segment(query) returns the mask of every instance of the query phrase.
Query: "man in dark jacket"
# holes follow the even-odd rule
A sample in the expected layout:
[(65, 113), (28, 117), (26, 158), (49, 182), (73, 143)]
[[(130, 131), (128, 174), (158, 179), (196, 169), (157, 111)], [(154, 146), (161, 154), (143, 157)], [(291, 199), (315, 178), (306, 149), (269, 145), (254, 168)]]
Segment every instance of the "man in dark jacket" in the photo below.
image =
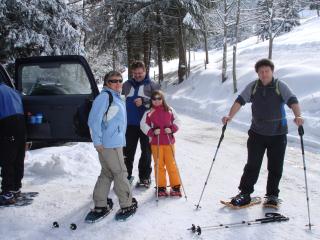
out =
[(223, 125), (232, 119), (242, 106), (246, 103), (251, 102), (252, 114), (252, 121), (250, 129), (248, 133), (249, 137), (247, 143), (248, 157), (240, 183), (239, 187), (240, 193), (231, 200), (232, 205), (239, 207), (250, 204), (251, 200), (250, 194), (254, 191), (254, 186), (258, 179), (260, 169), (265, 151), (267, 150), (268, 166), (268, 177), (267, 181), (265, 206), (274, 207), (278, 206), (279, 183), (282, 175), (284, 159), (287, 141), (286, 135), (288, 131), (286, 116), (284, 106), (285, 103), (293, 112), (295, 117), (294, 122), (299, 126), (303, 124), (303, 119), (301, 116), (300, 106), (296, 97), (285, 83), (273, 78), (274, 64), (268, 59), (261, 59), (255, 65), (255, 69), (259, 77), (259, 79), (248, 84), (235, 101), (230, 110), (229, 115), (222, 118)]
[(20, 94), (3, 83), (2, 79), (0, 79), (0, 152), (1, 175), (2, 179), (0, 199), (0, 205), (15, 204), (15, 198), (20, 192), (22, 177), (23, 179), (24, 169), (25, 145), (26, 141), (26, 132), (24, 115), (22, 102)]
[(126, 146), (124, 150), (125, 162), (128, 172), (128, 177), (129, 181), (132, 181), (132, 173), (134, 158), (138, 142), (140, 139), (141, 155), (139, 161), (139, 179), (138, 185), (148, 188), (151, 182), (150, 175), (152, 170), (151, 165), (151, 151), (148, 137), (140, 130), (140, 122), (145, 112), (149, 108), (151, 93), (155, 90), (159, 90), (160, 86), (156, 83), (152, 82), (146, 73), (146, 69), (144, 63), (140, 61), (136, 61), (131, 66), (133, 78), (124, 83), (122, 93), (126, 98), (127, 121), (126, 140)]

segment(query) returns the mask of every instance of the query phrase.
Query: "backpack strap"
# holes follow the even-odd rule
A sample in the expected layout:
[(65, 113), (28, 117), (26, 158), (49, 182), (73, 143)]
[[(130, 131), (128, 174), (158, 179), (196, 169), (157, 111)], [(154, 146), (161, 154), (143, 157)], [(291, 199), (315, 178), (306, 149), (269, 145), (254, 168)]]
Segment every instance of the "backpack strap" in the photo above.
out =
[[(274, 80), (275, 87), (275, 91), (278, 96), (282, 96), (281, 95), (279, 88), (279, 80), (277, 79)], [(253, 96), (256, 92), (258, 86), (259, 80), (259, 79), (255, 81), (255, 83), (252, 88), (251, 96)]]
[(275, 90), (278, 96), (282, 96), (281, 95), (279, 88), (279, 80), (277, 79), (275, 79)]
[(255, 81), (255, 83), (252, 88), (251, 96), (255, 94), (258, 86), (259, 80), (259, 79)]
[(108, 93), (109, 97), (109, 104), (105, 113), (106, 117), (107, 115), (107, 114), (111, 105), (113, 101), (113, 96), (111, 92), (109, 91), (105, 91)]

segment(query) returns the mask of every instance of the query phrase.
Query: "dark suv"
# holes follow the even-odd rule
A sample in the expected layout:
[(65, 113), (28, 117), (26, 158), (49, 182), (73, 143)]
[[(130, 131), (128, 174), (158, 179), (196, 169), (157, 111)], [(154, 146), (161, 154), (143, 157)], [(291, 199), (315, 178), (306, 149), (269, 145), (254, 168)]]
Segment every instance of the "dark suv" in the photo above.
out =
[[(33, 141), (46, 143), (55, 142), (86, 142), (91, 141), (90, 136), (86, 122), (91, 106), (93, 100), (99, 93), (93, 74), (87, 62), (84, 57), (72, 55), (73, 56), (50, 56), (34, 57), (17, 59), (15, 65), (15, 77), (14, 82), (15, 87), (22, 95), (27, 127), (27, 141)], [(10, 78), (2, 66), (0, 66), (0, 78), (9, 86), (14, 87)]]

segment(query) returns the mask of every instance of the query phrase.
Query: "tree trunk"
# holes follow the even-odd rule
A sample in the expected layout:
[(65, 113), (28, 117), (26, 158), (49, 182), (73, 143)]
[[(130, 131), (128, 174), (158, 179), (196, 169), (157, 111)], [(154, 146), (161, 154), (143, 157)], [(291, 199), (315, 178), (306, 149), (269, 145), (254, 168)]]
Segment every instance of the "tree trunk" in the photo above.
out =
[(273, 37), (270, 37), (269, 40), (269, 46), (268, 59), (270, 59), (271, 61), (272, 57), (273, 45), (273, 39), (274, 41)]
[(159, 31), (157, 40), (157, 44), (158, 60), (157, 58), (158, 62), (158, 68), (159, 72), (158, 77), (159, 85), (163, 80), (163, 70), (162, 55), (161, 38), (161, 34)]
[[(157, 49), (158, 57), (157, 55), (158, 69), (159, 73), (158, 75), (158, 80), (160, 85), (163, 80), (163, 70), (162, 53), (161, 37), (161, 33), (160, 28), (157, 34)], [(159, 27), (161, 25), (161, 21), (160, 14), (159, 10), (157, 8), (157, 23)]]
[(207, 27), (205, 22), (205, 30), (203, 32), (204, 38), (205, 50), (206, 64), (209, 64), (208, 48), (207, 37)]
[(227, 72), (227, 2), (228, 1), (224, 0), (224, 24), (223, 28), (224, 32), (223, 51), (222, 68), (222, 83), (226, 81), (227, 77), (226, 70)]
[(132, 78), (131, 77), (131, 64), (133, 63), (134, 59), (132, 51), (132, 45), (130, 33), (128, 32), (126, 37), (127, 43), (127, 56), (128, 72), (128, 79)]
[(189, 42), (188, 55), (188, 68), (187, 75), (189, 78), (190, 74), (190, 64), (191, 60), (190, 62), (191, 56), (191, 42), (189, 38)]
[(269, 45), (268, 58), (271, 59), (272, 59), (273, 42), (274, 38), (273, 34), (272, 30), (273, 32), (273, 21), (274, 17), (273, 0), (270, 2), (270, 6), (268, 6), (268, 8), (270, 11), (269, 25), (268, 28), (269, 26), (268, 32), (269, 30)]
[(233, 47), (233, 91), (235, 94), (238, 90), (237, 89), (237, 82), (236, 67), (236, 59), (237, 49), (237, 45), (236, 43)]
[(144, 63), (146, 67), (146, 71), (148, 75), (149, 72), (150, 66), (149, 51), (150, 53), (150, 34), (148, 30), (146, 30), (143, 34), (143, 42), (144, 58)]
[(234, 44), (233, 47), (233, 65), (232, 69), (233, 75), (233, 89), (235, 94), (238, 90), (237, 89), (237, 81), (236, 68), (237, 60), (236, 62), (237, 54), (237, 49), (238, 37), (238, 33), (240, 18), (240, 4), (241, 0), (237, 0), (237, 12), (235, 28)]
[(185, 73), (186, 75), (186, 53), (184, 44), (183, 29), (182, 17), (180, 16), (178, 19), (178, 39), (179, 53), (179, 57), (178, 76), (178, 83), (180, 83), (184, 81)]
[(115, 48), (113, 48), (112, 57), (112, 68), (114, 72), (116, 69), (116, 53), (117, 55)]

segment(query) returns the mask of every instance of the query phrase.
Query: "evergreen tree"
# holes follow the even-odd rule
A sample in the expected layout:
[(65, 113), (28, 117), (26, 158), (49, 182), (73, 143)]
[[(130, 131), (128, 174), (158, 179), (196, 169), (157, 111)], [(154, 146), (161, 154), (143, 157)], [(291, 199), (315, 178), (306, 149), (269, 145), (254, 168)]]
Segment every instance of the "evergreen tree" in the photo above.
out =
[(320, 0), (309, 0), (310, 2), (310, 9), (313, 10), (317, 10), (317, 14), (319, 18), (320, 14)]
[(83, 25), (82, 20), (76, 13), (71, 11), (65, 3), (61, 0), (52, 1), (48, 0), (31, 0), (27, 1), (13, 0), (0, 0), (0, 59), (5, 62), (13, 62), (15, 58), (21, 57), (45, 55), (78, 54), (83, 52), (79, 48), (78, 41), (80, 29)]

